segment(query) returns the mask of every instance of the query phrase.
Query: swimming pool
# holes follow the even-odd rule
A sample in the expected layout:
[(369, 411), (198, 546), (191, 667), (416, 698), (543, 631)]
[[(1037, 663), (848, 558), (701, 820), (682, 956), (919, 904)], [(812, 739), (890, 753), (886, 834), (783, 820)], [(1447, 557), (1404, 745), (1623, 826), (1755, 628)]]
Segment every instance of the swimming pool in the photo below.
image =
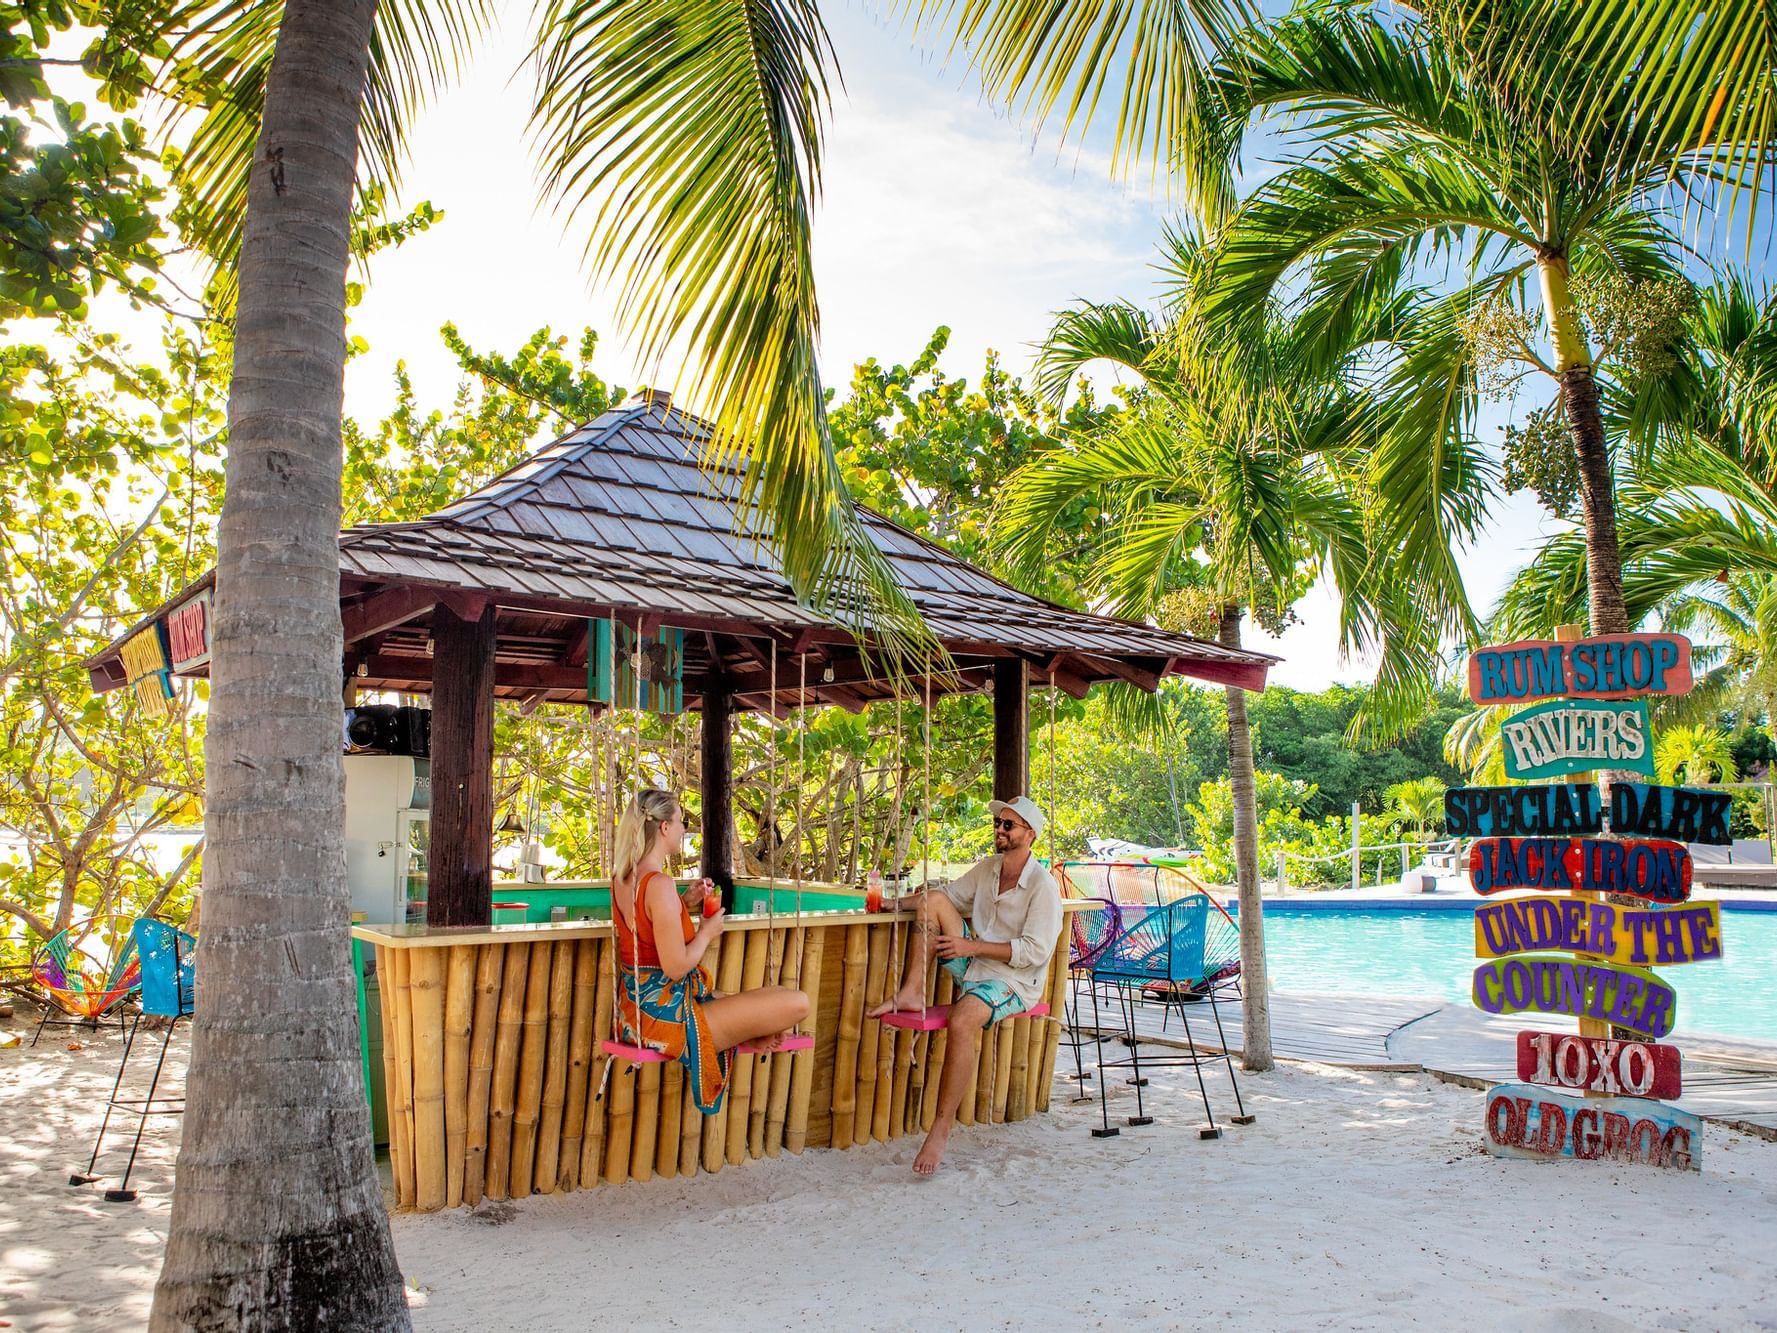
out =
[[(1264, 911), (1268, 971), (1272, 986), (1279, 991), (1430, 996), (1468, 1002), (1475, 959), (1473, 911), (1469, 903), (1437, 910), (1376, 908), (1267, 902)], [(1725, 901), (1721, 930), (1724, 958), (1657, 970), (1678, 991), (1678, 1031), (1777, 1041), (1777, 911), (1738, 910)]]

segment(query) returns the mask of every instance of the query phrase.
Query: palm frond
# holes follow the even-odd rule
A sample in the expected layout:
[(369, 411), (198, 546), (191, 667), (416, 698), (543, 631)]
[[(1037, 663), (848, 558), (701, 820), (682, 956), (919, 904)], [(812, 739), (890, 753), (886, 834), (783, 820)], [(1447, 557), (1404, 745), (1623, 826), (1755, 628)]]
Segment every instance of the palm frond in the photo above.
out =
[(534, 55), (539, 87), (532, 126), (547, 191), (563, 208), (588, 212), (586, 255), (591, 269), (616, 282), (620, 317), (648, 365), (679, 364), (691, 398), (708, 406), (717, 422), (709, 462), (744, 460), (743, 503), (759, 513), (789, 579), (808, 605), (877, 640), (893, 658), (931, 653), (935, 646), (854, 512), (835, 460), (816, 357), (819, 322), (810, 245), (811, 208), (819, 187), (833, 52), (814, 0), (757, 0), (750, 4), (686, 5), (670, 0), (550, 0), (541, 13)]

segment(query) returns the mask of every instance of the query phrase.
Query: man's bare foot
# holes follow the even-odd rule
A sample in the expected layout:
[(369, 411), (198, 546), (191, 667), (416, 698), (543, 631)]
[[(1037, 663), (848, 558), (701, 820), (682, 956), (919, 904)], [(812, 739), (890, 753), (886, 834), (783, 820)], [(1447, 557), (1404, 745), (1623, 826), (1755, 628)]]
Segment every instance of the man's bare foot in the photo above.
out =
[(866, 1014), (866, 1018), (876, 1019), (892, 1012), (920, 1011), (924, 1008), (923, 991), (909, 989), (904, 987), (891, 998), (870, 1008)]
[(930, 1177), (936, 1172), (942, 1160), (950, 1132), (950, 1125), (934, 1125), (913, 1162), (913, 1173), (920, 1177)]

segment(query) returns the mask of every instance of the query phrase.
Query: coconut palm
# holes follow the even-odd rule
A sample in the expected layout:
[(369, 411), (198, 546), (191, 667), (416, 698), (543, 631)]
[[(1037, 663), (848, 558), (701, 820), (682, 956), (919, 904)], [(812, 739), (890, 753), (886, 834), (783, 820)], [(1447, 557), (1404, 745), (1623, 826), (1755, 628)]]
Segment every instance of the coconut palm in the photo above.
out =
[[(1252, 318), (1279, 292), (1304, 282), (1330, 302), (1423, 273), (1444, 260), (1459, 261), (1463, 281), (1450, 295), (1461, 338), (1421, 349), (1429, 382), (1442, 381), (1442, 391), (1427, 395), (1425, 411), (1443, 412), (1481, 387), (1454, 356), (1479, 350), (1535, 368), (1554, 381), (1577, 463), (1591, 628), (1598, 633), (1627, 631), (1611, 463), (1596, 371), (1600, 334), (1581, 315), (1589, 291), (1683, 291), (1675, 233), (1658, 211), (1663, 192), (1698, 185), (1718, 166), (1716, 138), (1661, 112), (1660, 87), (1624, 86), (1612, 90), (1595, 126), (1561, 98), (1571, 87), (1558, 52), (1517, 51), (1508, 63), (1491, 43), (1465, 45), (1425, 18), (1390, 19), (1328, 7), (1306, 11), (1251, 35), (1239, 51), (1218, 63), (1202, 101), (1201, 135), (1186, 134), (1182, 172), (1193, 201), (1203, 215), (1230, 219), (1223, 263), (1208, 306), (1226, 318)], [(1313, 147), (1241, 201), (1234, 199), (1234, 166), (1251, 122), (1283, 113), (1299, 113)], [(1531, 5), (1501, 2), (1489, 10), (1496, 34), (1531, 19)]]
[[(1087, 494), (1101, 513), (1093, 584), (1118, 614), (1157, 615), (1239, 647), (1247, 615), (1276, 628), (1319, 570), (1329, 572), (1342, 597), (1347, 642), (1379, 645), (1408, 676), (1433, 655), (1404, 651), (1405, 643), (1433, 644), (1443, 623), (1466, 616), (1466, 607), (1440, 608), (1435, 597), (1395, 600), (1400, 581), (1381, 576), (1375, 555), (1400, 528), (1368, 521), (1359, 504), (1368, 438), (1386, 416), (1342, 379), (1347, 359), (1303, 326), (1277, 321), (1231, 341), (1204, 318), (1193, 294), (1215, 258), (1213, 249), (1182, 233), (1172, 238), (1168, 262), (1175, 299), (1162, 318), (1121, 303), (1082, 306), (1059, 319), (1039, 359), (1039, 383), (1058, 399), (1085, 364), (1108, 360), (1140, 377), (1129, 408), (1102, 429), (1028, 465), (1012, 478), (996, 511), (994, 528), (1009, 558), (1028, 567), (1043, 561), (1057, 520)], [(1258, 871), (1252, 746), (1243, 690), (1227, 690), (1229, 757), (1245, 990), (1244, 1058), (1249, 1068), (1268, 1068), (1271, 1060)]]
[[(178, 6), (155, 38), (173, 50), (164, 81), (201, 113), (177, 170), (187, 231), (222, 269), (218, 289), (236, 310), (227, 489), (220, 527), (209, 727), (205, 970), (193, 1040), (187, 1119), (153, 1327), (405, 1328), (407, 1315), (370, 1156), (347, 948), (338, 715), (337, 539), (349, 220), (356, 188), (397, 186), (407, 134), (430, 94), (456, 71), (492, 13), (488, 0), (198, 0)], [(551, 0), (537, 6), (535, 133), (547, 195), (586, 220), (589, 263), (618, 284), (622, 316), (645, 362), (681, 361), (686, 395), (716, 417), (716, 455), (745, 461), (745, 489), (800, 595), (892, 647), (922, 633), (854, 516), (833, 460), (816, 357), (818, 322), (808, 240), (834, 62), (815, 0)], [(1129, 60), (1122, 0), (1082, 0), (1062, 23), (1030, 21), (1028, 0), (965, 0), (935, 7), (981, 55), (1009, 61), (997, 86), (1016, 87), (1035, 69), (1091, 93), (1068, 111), (1083, 120), (1116, 68), (1126, 67), (1122, 140), (1146, 149), (1148, 127), (1169, 127), (1200, 52), (1191, 16), (1226, 16), (1223, 0), (1145, 4), (1137, 31), (1151, 55)], [(132, 41), (164, 4), (129, 5)]]
[(1670, 784), (1682, 782), (1695, 786), (1712, 785), (1715, 781), (1730, 782), (1737, 780), (1738, 771), (1731, 749), (1731, 738), (1727, 732), (1715, 727), (1690, 725), (1663, 728), (1655, 743), (1655, 769), (1660, 782)]
[(1424, 835), (1430, 827), (1443, 821), (1445, 784), (1436, 777), (1428, 776), (1395, 783), (1385, 789), (1384, 795), (1391, 813), (1412, 824), (1417, 834)]

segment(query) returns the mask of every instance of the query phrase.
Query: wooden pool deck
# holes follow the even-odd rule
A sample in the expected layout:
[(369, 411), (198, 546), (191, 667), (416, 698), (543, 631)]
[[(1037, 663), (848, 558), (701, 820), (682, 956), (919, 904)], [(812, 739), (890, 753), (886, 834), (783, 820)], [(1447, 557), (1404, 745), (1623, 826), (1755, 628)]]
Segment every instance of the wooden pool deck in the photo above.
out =
[[(1349, 997), (1274, 993), (1271, 997), (1274, 1054), (1280, 1059), (1403, 1072), (1421, 1072), (1478, 1085), (1515, 1081), (1515, 1038), (1523, 1024), (1518, 1017), (1499, 1017), (1432, 997)], [(1673, 1039), (1684, 1053), (1684, 1096), (1675, 1104), (1706, 1119), (1777, 1141), (1777, 1044), (1737, 1042), (1681, 1032)], [(1182, 1044), (1185, 1036), (1176, 1008), (1166, 1014), (1158, 1004), (1144, 1004), (1138, 1012), (1138, 1029), (1146, 1038)], [(1217, 1031), (1209, 1007), (1199, 1004), (1190, 1008), (1191, 1037), (1198, 1046), (1214, 1049)], [(1223, 1029), (1233, 1050), (1239, 1051), (1243, 1016), (1239, 1000), (1219, 1005)], [(1539, 1015), (1539, 1025), (1561, 1031), (1562, 1019)], [(1056, 1065), (1059, 1071), (1070, 1058), (1065, 1045)]]

